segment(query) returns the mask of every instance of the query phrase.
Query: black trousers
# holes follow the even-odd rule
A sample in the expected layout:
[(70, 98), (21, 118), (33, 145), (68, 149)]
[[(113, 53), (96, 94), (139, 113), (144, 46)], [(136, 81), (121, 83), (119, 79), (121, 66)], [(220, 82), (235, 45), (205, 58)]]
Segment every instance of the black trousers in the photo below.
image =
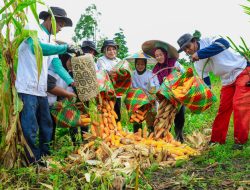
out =
[(116, 101), (115, 106), (114, 104), (114, 109), (118, 117), (117, 121), (120, 121), (121, 119), (121, 98), (117, 98)]
[(140, 123), (134, 123), (133, 126), (134, 133), (138, 132), (139, 128), (142, 128), (142, 124)]
[(176, 135), (176, 139), (181, 142), (185, 141), (184, 140), (183, 135), (183, 130), (185, 119), (185, 108), (183, 105), (177, 114), (176, 114), (174, 122), (175, 123), (175, 127), (174, 130)]

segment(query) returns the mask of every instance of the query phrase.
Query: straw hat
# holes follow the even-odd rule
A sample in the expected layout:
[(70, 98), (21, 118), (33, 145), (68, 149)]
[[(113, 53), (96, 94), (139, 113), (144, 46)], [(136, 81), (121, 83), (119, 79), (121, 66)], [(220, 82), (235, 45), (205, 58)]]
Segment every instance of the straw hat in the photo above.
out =
[(155, 64), (158, 62), (155, 60), (156, 59), (148, 55), (142, 51), (135, 53), (125, 58), (128, 62), (135, 62), (135, 59), (141, 58), (139, 59), (145, 59), (147, 60), (147, 64)]
[(142, 48), (143, 52), (153, 57), (155, 57), (154, 52), (155, 48), (161, 48), (165, 49), (168, 53), (169, 58), (174, 58), (178, 59), (179, 58), (179, 54), (176, 49), (176, 48), (169, 44), (169, 43), (158, 40), (151, 40), (147, 41), (142, 44)]

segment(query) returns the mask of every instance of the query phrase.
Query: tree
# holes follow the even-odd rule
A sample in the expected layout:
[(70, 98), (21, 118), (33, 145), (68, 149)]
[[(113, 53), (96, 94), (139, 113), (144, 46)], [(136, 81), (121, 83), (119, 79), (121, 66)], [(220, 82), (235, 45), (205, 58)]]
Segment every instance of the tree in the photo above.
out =
[[(103, 44), (104, 41), (108, 39), (107, 37), (103, 36), (101, 36), (97, 42), (97, 49), (101, 50), (101, 48)], [(104, 56), (103, 55), (103, 53), (101, 52), (99, 52), (98, 57)]]
[(198, 39), (202, 38), (201, 37), (201, 32), (197, 30), (195, 30), (194, 34), (193, 32), (193, 37), (197, 38)]
[[(31, 152), (29, 147), (26, 142), (23, 135), (19, 118), (19, 114), (23, 106), (22, 102), (19, 98), (15, 86), (15, 79), (16, 75), (15, 70), (16, 70), (18, 61), (17, 56), (17, 51), (19, 46), (24, 39), (31, 37), (34, 43), (34, 50), (36, 58), (38, 70), (38, 78), (39, 78), (42, 66), (42, 51), (39, 44), (36, 31), (25, 30), (24, 27), (28, 21), (26, 14), (26, 9), (29, 7), (39, 25), (39, 18), (36, 9), (37, 3), (45, 5), (41, 0), (3, 0), (2, 4), (3, 6), (0, 10), (0, 28), (1, 32), (0, 37), (0, 62), (1, 76), (3, 80), (0, 80), (0, 134), (2, 135), (0, 139), (0, 164), (7, 168), (11, 168), (17, 164), (24, 164), (27, 160), (24, 152), (24, 148)], [(52, 16), (52, 27), (55, 28), (55, 18)], [(13, 33), (14, 31), (14, 35), (10, 35)]]
[(121, 28), (119, 28), (119, 32), (115, 33), (115, 39), (114, 37), (115, 42), (119, 45), (119, 49), (117, 57), (120, 57), (118, 58), (122, 59), (128, 56), (128, 47), (125, 45), (127, 44), (125, 34), (124, 36), (123, 29)]
[(98, 25), (98, 19), (101, 14), (102, 13), (98, 12), (95, 4), (93, 4), (91, 5), (85, 9), (85, 13), (82, 14), (78, 22), (74, 31), (75, 31), (75, 36), (71, 39), (75, 42), (78, 43), (78, 42), (83, 40), (84, 39), (96, 41), (96, 37), (98, 30), (99, 32)]

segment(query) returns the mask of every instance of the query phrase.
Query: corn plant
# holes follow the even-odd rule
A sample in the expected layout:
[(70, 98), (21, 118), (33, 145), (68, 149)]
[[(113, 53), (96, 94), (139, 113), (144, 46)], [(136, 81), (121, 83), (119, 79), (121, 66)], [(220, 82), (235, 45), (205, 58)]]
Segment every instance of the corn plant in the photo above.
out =
[[(243, 45), (239, 45), (237, 46), (230, 37), (227, 37), (227, 38), (230, 42), (232, 46), (232, 48), (243, 56), (249, 61), (250, 61), (250, 50), (246, 43), (242, 37), (240, 37), (242, 44)], [(245, 5), (241, 5), (241, 6), (246, 14), (250, 15), (250, 7)], [(250, 0), (247, 0), (247, 2), (250, 2)]]
[(240, 37), (242, 44), (243, 45), (239, 45), (237, 46), (230, 37), (227, 36), (227, 39), (230, 41), (232, 48), (243, 56), (249, 61), (250, 61), (250, 49), (248, 48), (246, 43), (242, 37)]
[[(23, 135), (19, 118), (19, 114), (23, 106), (22, 102), (19, 98), (15, 86), (16, 71), (18, 62), (18, 48), (22, 41), (30, 37), (33, 39), (38, 72), (38, 79), (41, 72), (42, 64), (42, 52), (38, 40), (36, 31), (26, 30), (25, 26), (28, 22), (27, 11), (30, 11), (39, 25), (39, 18), (37, 12), (37, 3), (45, 5), (43, 1), (39, 0), (4, 0), (0, 3), (4, 6), (0, 8), (0, 31), (1, 29), (0, 38), (0, 91), (0, 164), (7, 168), (11, 168), (13, 167), (27, 164), (27, 159), (24, 152), (24, 148), (31, 153), (29, 146), (27, 144)], [(52, 23), (53, 31), (55, 31), (55, 19), (52, 15)]]

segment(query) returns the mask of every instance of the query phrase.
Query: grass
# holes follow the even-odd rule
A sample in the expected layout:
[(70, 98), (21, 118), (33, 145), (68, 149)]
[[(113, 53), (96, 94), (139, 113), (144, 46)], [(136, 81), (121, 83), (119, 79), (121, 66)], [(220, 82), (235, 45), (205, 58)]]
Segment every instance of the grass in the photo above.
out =
[[(232, 147), (234, 143), (233, 132), (233, 123), (231, 120), (226, 143), (227, 144), (214, 146), (204, 152), (200, 155), (188, 161), (184, 161), (177, 163), (175, 167), (171, 168), (159, 168), (152, 171), (151, 169), (144, 171), (145, 175), (150, 181), (152, 186), (156, 189), (212, 189), (250, 189), (250, 167), (249, 163), (250, 153), (250, 142), (247, 143), (242, 150), (233, 150)], [(216, 115), (219, 103), (219, 99), (210, 109), (198, 115), (190, 113), (188, 109), (186, 112), (184, 133), (187, 135), (195, 130), (200, 130), (204, 128), (211, 128), (214, 119)], [(219, 97), (220, 84), (218, 78), (211, 76), (214, 85), (213, 90), (217, 97)]]
[[(237, 189), (241, 187), (244, 189), (250, 189), (250, 166), (249, 162), (250, 154), (250, 142), (247, 143), (242, 151), (238, 151), (232, 150), (233, 140), (233, 126), (231, 121), (226, 144), (213, 146), (212, 148), (208, 149), (199, 156), (195, 157), (188, 161), (181, 161), (177, 162), (176, 166), (171, 168), (161, 168), (158, 164), (154, 164), (142, 173), (144, 174), (139, 178), (139, 185), (140, 189), (217, 189)], [(107, 172), (106, 176), (91, 176), (91, 183), (84, 182), (85, 175), (90, 168), (84, 162), (77, 164), (66, 170), (66, 172), (54, 165), (52, 171), (48, 172), (42, 172), (36, 167), (18, 168), (10, 170), (0, 169), (0, 189), (16, 189), (20, 188), (25, 189), (107, 189), (110, 185), (112, 178), (112, 174)], [(219, 105), (219, 99), (210, 109), (200, 114), (193, 114), (186, 108), (184, 135), (189, 134), (196, 130), (200, 130), (204, 128), (211, 128), (214, 119)], [(56, 132), (56, 141), (53, 148), (53, 158), (63, 164), (67, 155), (76, 149), (73, 145), (69, 136), (68, 129), (59, 128)], [(128, 120), (126, 110), (123, 104), (122, 115), (122, 123), (127, 126), (128, 131), (132, 131), (132, 125), (128, 124)], [(217, 77), (211, 76), (214, 85), (213, 90), (218, 98), (219, 96), (220, 85)], [(126, 176), (127, 183), (136, 179), (136, 172), (130, 176)]]

